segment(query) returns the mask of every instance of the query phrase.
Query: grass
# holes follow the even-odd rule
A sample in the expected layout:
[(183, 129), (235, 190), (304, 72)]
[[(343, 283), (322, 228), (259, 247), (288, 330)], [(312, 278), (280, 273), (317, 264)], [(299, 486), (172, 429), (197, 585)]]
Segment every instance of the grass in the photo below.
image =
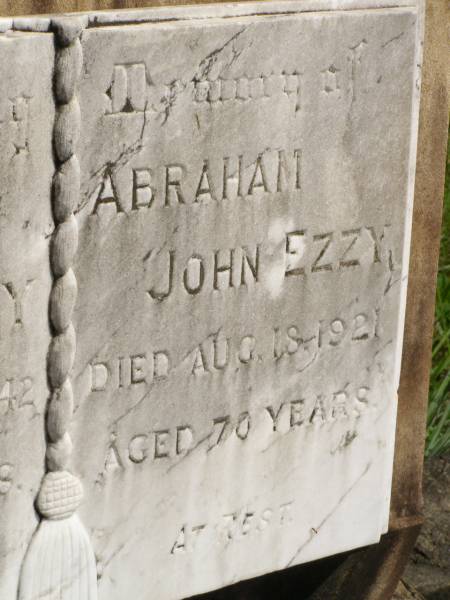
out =
[(426, 455), (437, 455), (450, 451), (450, 142), (448, 146), (444, 202), (444, 210), (442, 231), (441, 248), (437, 286), (435, 322), (433, 342), (428, 414), (427, 421), (427, 432)]

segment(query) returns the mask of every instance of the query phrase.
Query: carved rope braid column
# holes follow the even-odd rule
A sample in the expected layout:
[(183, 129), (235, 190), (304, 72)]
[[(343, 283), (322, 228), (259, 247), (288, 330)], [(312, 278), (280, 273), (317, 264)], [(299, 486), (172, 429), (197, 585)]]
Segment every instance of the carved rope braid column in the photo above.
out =
[[(65, 35), (63, 28), (56, 28), (57, 47), (54, 78), (54, 87), (57, 110), (54, 128), (53, 141), (57, 167), (53, 182), (53, 210), (55, 226), (50, 253), (51, 268), (54, 279), (50, 299), (50, 317), (53, 333), (48, 356), (48, 375), (51, 392), (46, 425), (49, 442), (46, 455), (48, 473), (47, 479), (56, 490), (58, 481), (64, 481), (64, 472), (72, 451), (72, 443), (68, 431), (73, 413), (73, 392), (70, 374), (74, 361), (76, 346), (76, 334), (71, 321), (77, 294), (77, 281), (72, 267), (78, 244), (78, 230), (74, 209), (78, 201), (80, 185), (80, 167), (75, 151), (80, 131), (80, 110), (75, 91), (82, 64), (82, 50), (78, 32), (74, 31), (74, 39)], [(38, 499), (38, 508), (44, 516), (51, 516), (59, 510), (46, 499), (45, 490), (41, 489)], [(72, 475), (66, 483), (73, 489), (74, 505), (81, 496), (81, 485)]]
[(49, 310), (52, 334), (47, 363), (50, 394), (46, 423), (47, 440), (46, 459), (46, 470), (35, 505), (42, 519), (28, 549), (21, 575), (19, 600), (97, 600), (95, 559), (88, 535), (75, 513), (82, 500), (83, 492), (81, 481), (67, 470), (72, 450), (72, 443), (69, 430), (73, 412), (73, 391), (71, 375), (76, 349), (76, 335), (72, 321), (77, 294), (77, 283), (73, 265), (78, 243), (78, 229), (74, 211), (79, 201), (80, 187), (80, 168), (76, 150), (81, 128), (80, 106), (77, 97), (77, 86), (83, 63), (81, 39), (84, 23), (83, 19), (69, 18), (53, 19), (52, 23), (55, 40), (54, 92), (56, 108), (53, 138), (56, 171), (53, 180), (52, 198), (55, 227), (50, 246), (50, 262), (53, 279)]

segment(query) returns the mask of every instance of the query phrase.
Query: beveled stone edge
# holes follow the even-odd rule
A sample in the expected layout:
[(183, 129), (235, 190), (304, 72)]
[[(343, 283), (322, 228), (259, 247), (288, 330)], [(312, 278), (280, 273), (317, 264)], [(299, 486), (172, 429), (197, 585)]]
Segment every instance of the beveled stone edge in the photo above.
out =
[(396, 432), (398, 413), (398, 399), (404, 343), (404, 336), (411, 250), (416, 173), (416, 166), (418, 146), (419, 114), (420, 108), (425, 21), (426, 0), (417, 0), (417, 10), (414, 65), (412, 87), (412, 101), (410, 113), (410, 135), (408, 169), (407, 197), (406, 201), (403, 234), (403, 246), (400, 291), (397, 316), (397, 339), (395, 351), (393, 379), (396, 407), (392, 433), (390, 440), (390, 454), (393, 458), (385, 475), (386, 488), (389, 494), (389, 500), (386, 506), (386, 512), (380, 517), (380, 527), (384, 535), (389, 531), (390, 510), (392, 495), (392, 485), (395, 454)]
[(12, 18), (0, 18), (0, 34), (11, 30), (25, 32), (36, 32), (45, 33), (51, 31), (53, 18), (71, 18), (75, 17), (82, 20), (85, 28), (92, 28), (117, 25), (131, 25), (151, 23), (186, 21), (198, 19), (228, 18), (258, 16), (284, 16), (315, 12), (324, 12), (328, 11), (337, 12), (367, 10), (400, 10), (404, 9), (419, 10), (423, 0), (341, 0), (342, 6), (337, 6), (336, 0), (283, 0), (273, 1), (262, 0), (258, 2), (242, 2), (171, 6), (167, 7), (162, 6), (131, 10), (127, 9), (84, 12), (39, 16), (27, 16)]

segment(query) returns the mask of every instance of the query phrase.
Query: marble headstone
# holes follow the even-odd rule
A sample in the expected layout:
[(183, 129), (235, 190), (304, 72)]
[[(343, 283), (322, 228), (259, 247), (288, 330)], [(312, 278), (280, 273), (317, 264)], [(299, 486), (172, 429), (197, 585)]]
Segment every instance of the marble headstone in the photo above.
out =
[(48, 319), (48, 304), (51, 287), (49, 259), (49, 244), (54, 227), (50, 201), (50, 191), (53, 172), (52, 141), (54, 110), (52, 79), (54, 52), (52, 36), (47, 33), (0, 33), (0, 72), (2, 83), (0, 94), (0, 404), (0, 597), (5, 600), (15, 599), (22, 559), (29, 540), (37, 524), (33, 503), (43, 474), (45, 443), (44, 413), (48, 397), (46, 359), (50, 338)]
[[(71, 375), (76, 400), (70, 428), (73, 447), (70, 468), (84, 483), (84, 501), (77, 513), (88, 531), (96, 556), (100, 600), (144, 599), (179, 600), (248, 578), (377, 542), (387, 530), (411, 220), (417, 126), (422, 18), (422, 2), (309, 1), (162, 9), (86, 16), (81, 36), (82, 66), (76, 93), (80, 108), (80, 136), (75, 149), (81, 168), (80, 199), (75, 210), (79, 241), (73, 268), (79, 292), (72, 320), (78, 345)], [(1, 151), (0, 338), (0, 598), (15, 598), (21, 563), (37, 521), (32, 504), (45, 469), (46, 354), (52, 333), (48, 320), (48, 301), (52, 281), (48, 253), (54, 227), (51, 205), (54, 49), (50, 22), (37, 20), (31, 32), (8, 31), (0, 36), (2, 87), (0, 102)]]

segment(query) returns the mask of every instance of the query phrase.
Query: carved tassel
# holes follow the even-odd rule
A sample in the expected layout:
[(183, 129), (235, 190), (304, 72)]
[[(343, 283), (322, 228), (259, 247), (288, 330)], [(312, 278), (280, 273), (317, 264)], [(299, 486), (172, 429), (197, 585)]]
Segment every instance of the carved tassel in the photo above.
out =
[(30, 545), (22, 568), (19, 600), (97, 600), (95, 559), (88, 535), (81, 522), (74, 512), (82, 499), (82, 488), (78, 479), (64, 470), (46, 474), (37, 501), (39, 511), (43, 517)]
[(76, 90), (82, 67), (82, 48), (80, 40), (84, 22), (74, 18), (64, 18), (53, 21), (56, 45), (54, 90), (56, 103), (56, 113), (53, 136), (54, 149), (56, 158), (56, 171), (53, 182), (53, 209), (55, 225), (50, 254), (51, 267), (54, 279), (50, 300), (50, 317), (53, 333), (48, 355), (48, 375), (51, 391), (46, 423), (48, 442), (46, 457), (47, 472), (44, 477), (37, 498), (36, 505), (41, 521), (31, 541), (22, 567), (19, 590), (19, 600), (97, 600), (97, 584), (95, 559), (88, 534), (75, 513), (83, 498), (82, 485), (78, 478), (66, 470), (73, 449), (69, 431), (73, 411), (73, 392), (70, 377), (76, 350), (76, 334), (71, 320), (77, 293), (77, 282), (72, 267), (78, 243), (78, 230), (74, 212), (80, 192), (80, 167), (75, 151), (80, 131), (80, 111)]

